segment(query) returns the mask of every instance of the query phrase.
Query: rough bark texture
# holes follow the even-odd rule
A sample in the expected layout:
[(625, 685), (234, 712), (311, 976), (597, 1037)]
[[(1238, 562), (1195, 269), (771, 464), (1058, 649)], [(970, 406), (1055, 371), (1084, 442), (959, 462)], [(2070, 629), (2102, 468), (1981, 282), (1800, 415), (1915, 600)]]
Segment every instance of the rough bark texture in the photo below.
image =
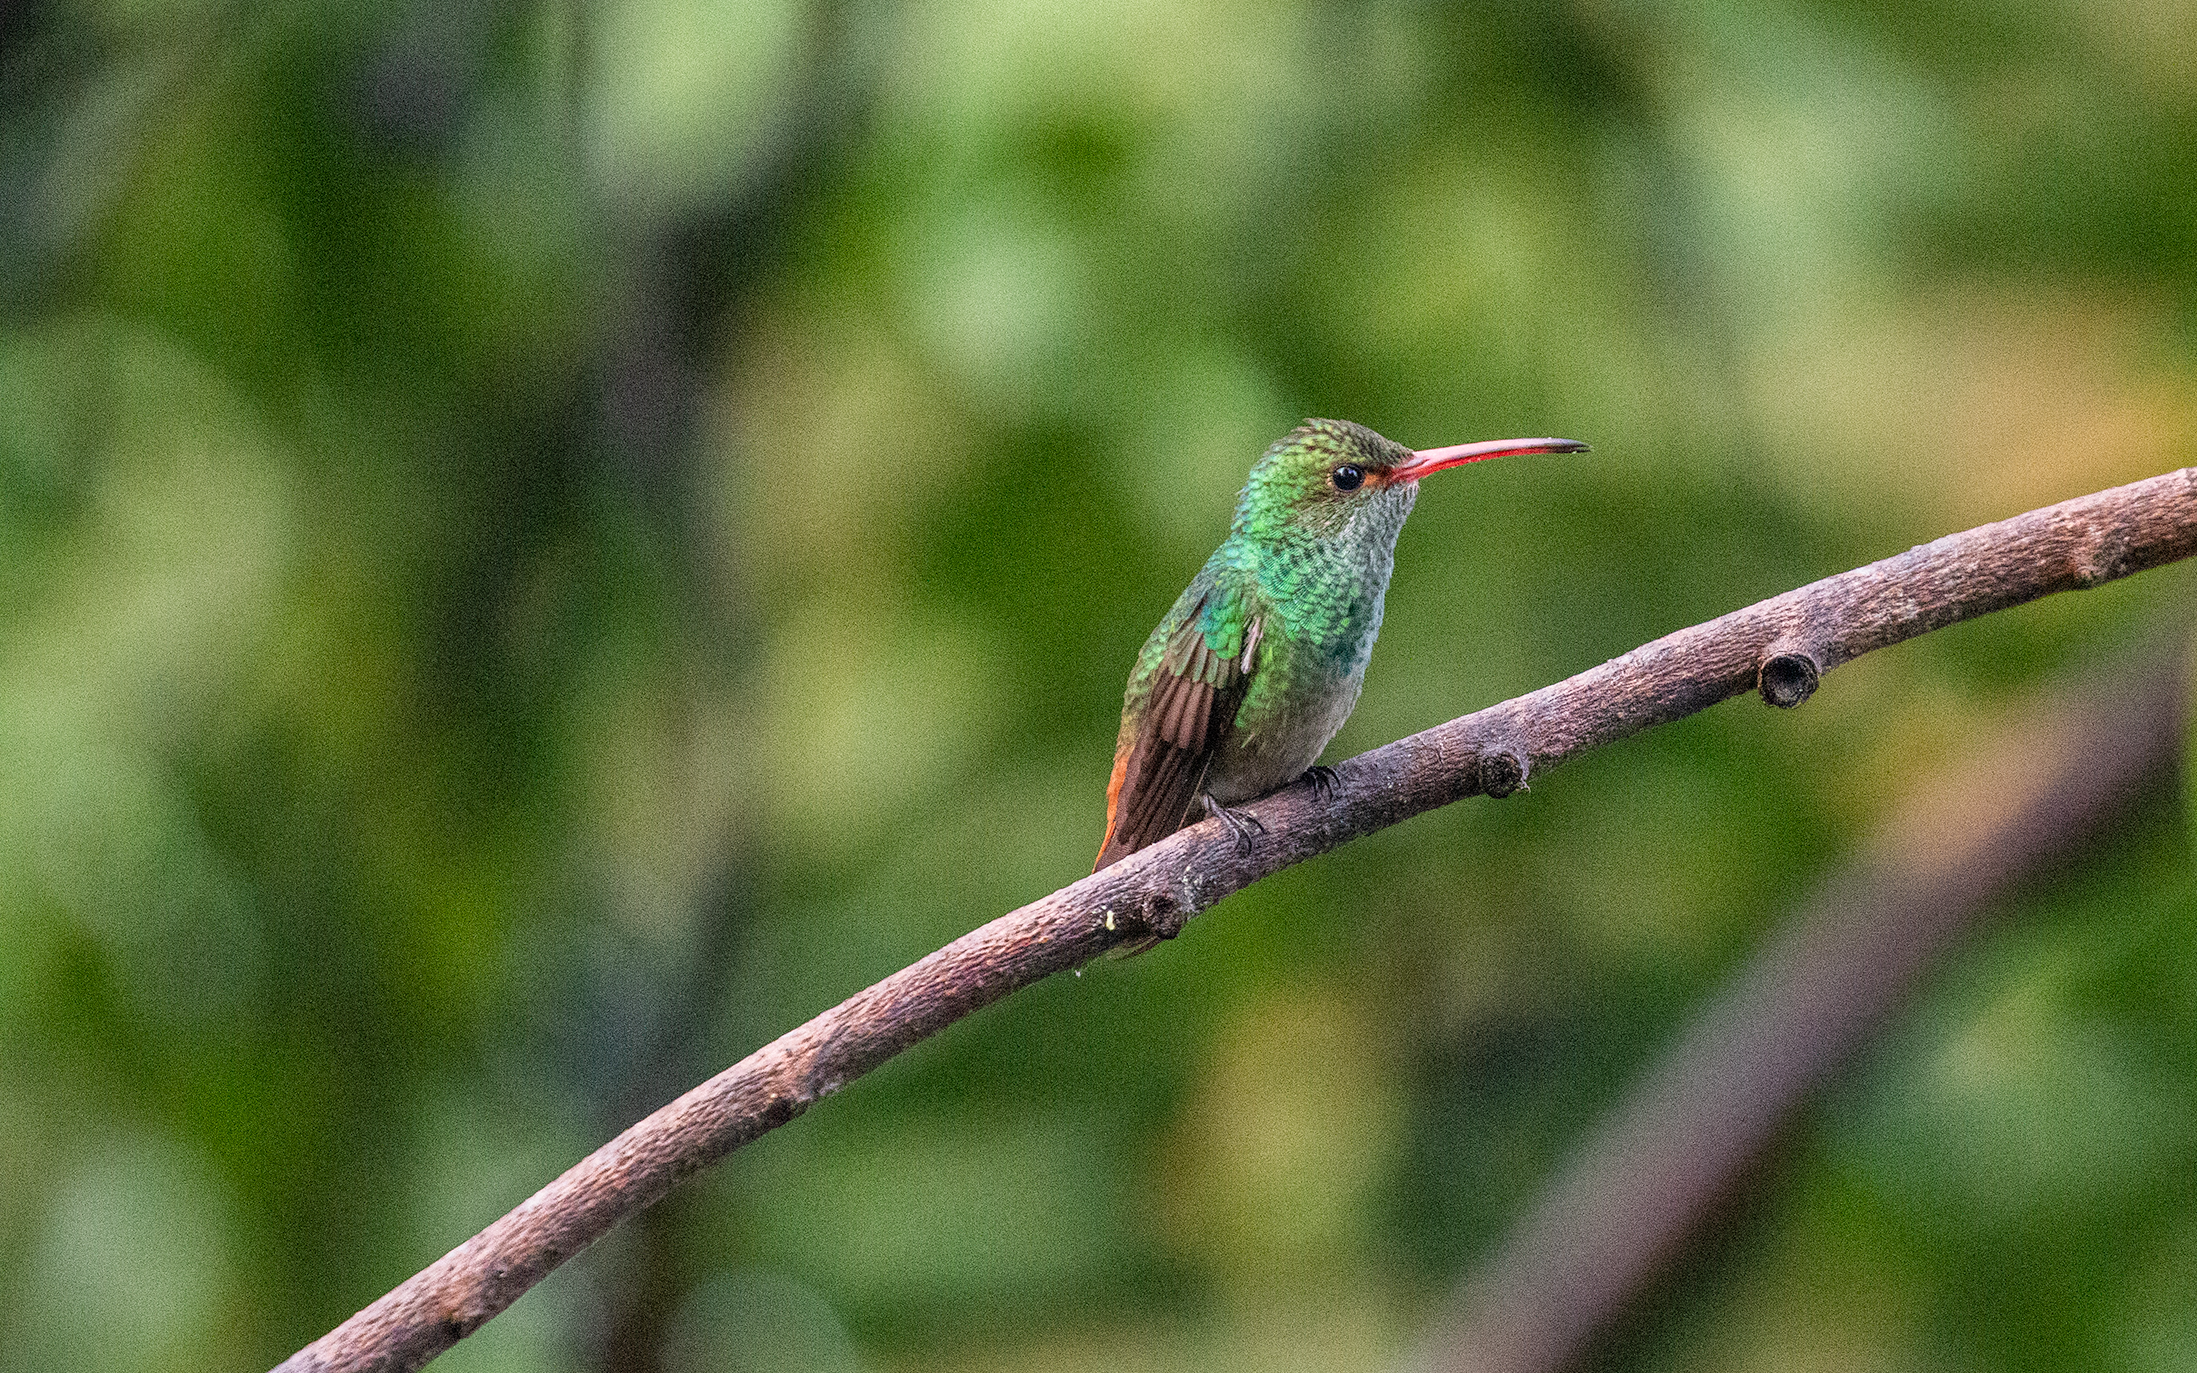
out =
[(2063, 693), (2009, 725), (1987, 750), (1940, 772), (1907, 797), (1850, 864), (1832, 876), (1681, 1034), (1458, 1294), (1412, 1367), (1426, 1373), (1554, 1373), (1584, 1365), (1599, 1338), (1664, 1270), (1819, 1087), (1909, 998), (1932, 959), (1976, 924), (2010, 887), (2052, 865), (2124, 812), (2179, 755), (2187, 711), (2187, 656), (2178, 642), (2171, 653), (2146, 657), (2109, 682)]
[(1962, 532), (1659, 639), (1567, 680), (1343, 762), (1325, 799), (1297, 786), (1250, 807), (1266, 831), (1247, 854), (1218, 822), (1208, 821), (981, 927), (777, 1039), (633, 1126), (503, 1217), (279, 1366), (290, 1371), (416, 1369), (480, 1325), (626, 1215), (894, 1055), (1002, 996), (1144, 934), (1173, 937), (1189, 919), (1253, 881), (1362, 835), (1474, 793), (1507, 794), (1540, 772), (1582, 752), (1752, 690), (1791, 705), (1830, 669), (1871, 650), (2058, 591), (2090, 587), (2197, 552), (2197, 469), (2186, 469)]

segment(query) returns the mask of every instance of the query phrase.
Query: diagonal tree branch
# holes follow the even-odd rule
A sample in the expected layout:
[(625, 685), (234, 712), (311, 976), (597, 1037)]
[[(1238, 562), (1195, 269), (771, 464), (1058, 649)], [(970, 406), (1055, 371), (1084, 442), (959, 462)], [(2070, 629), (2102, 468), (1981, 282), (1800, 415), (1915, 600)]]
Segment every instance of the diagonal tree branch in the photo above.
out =
[(775, 1040), (630, 1128), (500, 1219), (281, 1365), (286, 1372), (415, 1369), (471, 1332), (624, 1217), (923, 1038), (1017, 989), (1087, 961), (1136, 934), (1173, 937), (1190, 918), (1253, 881), (1360, 836), (1472, 794), (1508, 795), (1534, 774), (1586, 751), (1754, 689), (1776, 705), (1798, 705), (1827, 671), (1865, 652), (2056, 592), (2093, 586), (2197, 553), (2197, 469), (2185, 469), (1956, 534), (1664, 637), (1574, 677), (1345, 761), (1327, 800), (1299, 787), (1254, 805), (1266, 833), (1249, 853), (1238, 853), (1227, 830), (1210, 820), (979, 928)]
[(2108, 678), (2050, 692), (1981, 751), (1926, 779), (1693, 1019), (1456, 1295), (1409, 1368), (1419, 1373), (1548, 1373), (1587, 1366), (1599, 1340), (1676, 1260), (1734, 1187), (1818, 1090), (1906, 1003), (1932, 960), (1983, 920), (2008, 890), (2048, 869), (2131, 808), (2179, 754), (2187, 711), (2187, 645), (2178, 638), (2170, 649), (2137, 655)]

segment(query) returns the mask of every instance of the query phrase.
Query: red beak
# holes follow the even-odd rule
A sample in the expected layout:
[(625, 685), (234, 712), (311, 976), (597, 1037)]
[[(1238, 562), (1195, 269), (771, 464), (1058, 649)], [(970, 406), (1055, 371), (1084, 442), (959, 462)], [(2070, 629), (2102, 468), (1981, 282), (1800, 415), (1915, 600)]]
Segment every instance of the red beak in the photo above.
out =
[(1589, 451), (1589, 445), (1579, 441), (1557, 438), (1529, 438), (1475, 442), (1413, 452), (1410, 459), (1389, 471), (1389, 481), (1411, 481), (1456, 465), (1517, 454), (1549, 452), (1576, 453)]

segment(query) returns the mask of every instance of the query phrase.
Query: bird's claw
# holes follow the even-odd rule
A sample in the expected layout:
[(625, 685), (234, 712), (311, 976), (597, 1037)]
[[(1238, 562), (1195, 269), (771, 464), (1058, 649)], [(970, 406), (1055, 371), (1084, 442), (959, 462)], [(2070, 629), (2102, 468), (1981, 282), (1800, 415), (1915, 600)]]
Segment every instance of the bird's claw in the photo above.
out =
[(1339, 784), (1336, 771), (1331, 767), (1323, 765), (1314, 765), (1305, 772), (1299, 780), (1309, 786), (1317, 799), (1324, 801), (1331, 798)]
[(1208, 816), (1222, 821), (1234, 838), (1236, 851), (1239, 856), (1249, 856), (1253, 847), (1253, 835), (1265, 833), (1265, 826), (1257, 817), (1246, 811), (1234, 810), (1220, 804), (1209, 796), (1201, 796), (1201, 802)]

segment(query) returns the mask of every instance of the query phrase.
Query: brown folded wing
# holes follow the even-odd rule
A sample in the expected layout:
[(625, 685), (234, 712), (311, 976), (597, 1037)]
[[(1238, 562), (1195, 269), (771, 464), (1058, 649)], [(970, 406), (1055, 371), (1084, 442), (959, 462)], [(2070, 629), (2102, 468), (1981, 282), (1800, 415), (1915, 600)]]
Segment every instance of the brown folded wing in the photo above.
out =
[(1198, 797), (1207, 771), (1243, 700), (1259, 636), (1258, 621), (1251, 623), (1242, 652), (1223, 657), (1210, 647), (1193, 614), (1169, 643), (1151, 696), (1130, 746), (1118, 753), (1110, 790), (1107, 834), (1093, 871), (1172, 834), (1197, 818)]

